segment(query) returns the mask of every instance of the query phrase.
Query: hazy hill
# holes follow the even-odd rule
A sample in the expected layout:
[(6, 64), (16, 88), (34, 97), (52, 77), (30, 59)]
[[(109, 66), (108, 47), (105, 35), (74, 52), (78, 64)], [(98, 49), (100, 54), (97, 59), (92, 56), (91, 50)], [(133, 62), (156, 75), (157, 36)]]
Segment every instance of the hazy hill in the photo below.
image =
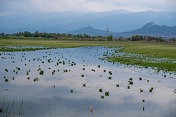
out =
[(161, 25), (157, 25), (153, 22), (149, 22), (151, 23), (148, 23), (141, 28), (131, 31), (118, 34), (120, 36), (126, 36), (139, 35), (143, 35), (158, 36), (164, 37), (169, 36), (167, 37), (171, 36), (172, 38), (172, 36), (176, 37), (176, 26), (171, 27), (169, 26), (164, 25), (160, 26)]
[[(103, 36), (106, 36), (108, 34), (107, 31), (99, 29), (96, 29), (90, 26), (86, 26), (88, 27), (84, 27), (73, 31), (67, 33), (74, 34), (86, 34), (94, 36), (101, 36), (99, 35)], [(114, 32), (109, 32), (109, 34), (112, 34)]]
[(90, 26), (94, 27), (97, 29), (106, 30), (107, 27), (109, 27), (110, 31), (115, 32), (124, 32), (140, 28), (141, 27), (145, 24), (152, 21), (155, 22), (160, 25), (164, 24), (167, 25), (172, 26), (176, 26), (176, 12), (164, 12), (166, 11), (158, 12), (151, 11), (141, 12), (130, 12), (122, 10), (118, 11), (100, 12), (94, 13), (72, 12), (68, 12), (50, 13), (40, 14), (21, 16), (13, 16), (9, 15), (5, 16), (0, 16), (0, 32), (11, 33), (13, 33), (26, 30), (33, 32), (37, 30), (41, 32), (57, 32), (64, 33), (72, 31), (83, 27)]
[[(115, 37), (124, 36), (122, 37), (127, 37), (135, 35), (148, 35), (153, 36), (170, 37), (176, 37), (176, 26), (170, 27), (172, 26), (161, 25), (163, 26), (157, 25), (153, 22), (151, 22), (144, 25), (144, 26), (138, 29), (126, 32), (118, 33), (119, 32), (114, 33), (116, 32), (108, 32), (108, 34), (111, 34), (115, 36)], [(96, 29), (90, 26), (86, 27), (85, 27), (72, 31), (67, 33), (76, 34), (86, 34), (95, 36), (102, 35), (100, 36), (105, 36), (107, 35), (107, 31), (105, 30)]]

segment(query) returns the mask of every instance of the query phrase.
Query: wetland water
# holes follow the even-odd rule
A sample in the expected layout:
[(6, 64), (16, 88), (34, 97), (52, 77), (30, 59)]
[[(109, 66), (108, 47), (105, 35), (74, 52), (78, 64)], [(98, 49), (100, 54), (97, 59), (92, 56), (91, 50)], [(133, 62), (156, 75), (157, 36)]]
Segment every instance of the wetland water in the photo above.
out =
[(151, 69), (139, 68), (135, 66), (128, 66), (116, 63), (112, 63), (105, 60), (101, 60), (104, 54), (111, 54), (114, 52), (114, 48), (102, 47), (81, 47), (77, 48), (65, 48), (24, 52), (0, 52), (0, 117), (176, 117), (176, 76), (172, 73), (167, 73), (157, 72)]

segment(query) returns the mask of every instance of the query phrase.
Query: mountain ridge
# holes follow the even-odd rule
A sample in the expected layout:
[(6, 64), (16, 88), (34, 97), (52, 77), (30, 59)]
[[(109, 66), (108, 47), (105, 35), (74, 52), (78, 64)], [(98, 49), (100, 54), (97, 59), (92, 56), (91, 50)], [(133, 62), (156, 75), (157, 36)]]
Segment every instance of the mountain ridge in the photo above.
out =
[(84, 27), (73, 31), (68, 32), (68, 33), (73, 34), (86, 34), (94, 36), (99, 36), (97, 35), (105, 36), (108, 34), (106, 33), (114, 35), (114, 37), (118, 37), (122, 36), (125, 37), (129, 37), (135, 35), (145, 35), (161, 37), (167, 37), (165, 36), (173, 37), (171, 36), (176, 37), (176, 26), (158, 25), (153, 22), (150, 22), (144, 25), (140, 28), (130, 31), (124, 32), (108, 32), (104, 30), (94, 28), (91, 26)]
[(176, 21), (176, 12), (171, 12), (163, 11), (157, 12), (153, 11), (137, 12), (117, 11), (113, 11), (111, 12), (105, 12), (85, 13), (81, 13), (71, 12), (63, 13), (65, 12), (57, 13), (39, 14), (22, 16), (16, 17), (18, 16), (4, 16), (0, 17), (0, 32), (9, 33), (15, 33), (21, 31), (25, 31), (27, 30), (31, 32), (39, 31), (40, 32), (45, 32), (64, 33), (68, 32), (87, 26), (92, 26), (96, 28), (101, 30), (105, 29), (105, 31), (108, 26), (112, 32), (124, 32), (128, 31), (142, 27), (145, 23), (152, 21), (157, 23), (158, 24), (163, 24), (172, 26), (176, 25), (175, 19)]

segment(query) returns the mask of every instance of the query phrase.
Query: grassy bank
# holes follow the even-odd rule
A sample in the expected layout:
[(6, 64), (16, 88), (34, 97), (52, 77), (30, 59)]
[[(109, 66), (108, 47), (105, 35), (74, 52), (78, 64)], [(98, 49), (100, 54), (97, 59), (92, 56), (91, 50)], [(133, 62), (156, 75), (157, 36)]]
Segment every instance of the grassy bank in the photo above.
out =
[(160, 44), (144, 43), (140, 43), (132, 45), (130, 44), (119, 50), (116, 50), (116, 53), (120, 52), (124, 52), (126, 54), (118, 55), (112, 55), (107, 57), (106, 59), (113, 62), (117, 62), (128, 65), (135, 65), (142, 66), (146, 68), (150, 67), (159, 71), (162, 70), (167, 72), (168, 71), (172, 71), (176, 72), (176, 45)]

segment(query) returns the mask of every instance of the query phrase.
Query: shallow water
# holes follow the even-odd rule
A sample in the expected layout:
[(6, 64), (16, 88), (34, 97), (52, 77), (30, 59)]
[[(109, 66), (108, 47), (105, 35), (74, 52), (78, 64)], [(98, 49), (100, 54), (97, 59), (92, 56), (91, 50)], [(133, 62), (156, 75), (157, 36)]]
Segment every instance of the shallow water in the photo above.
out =
[[(128, 66), (116, 63), (112, 63), (101, 59), (106, 52), (110, 53), (114, 52), (114, 48), (100, 47), (81, 47), (77, 48), (71, 48), (43, 50), (24, 52), (0, 52), (0, 108), (4, 111), (0, 113), (0, 117), (12, 116), (29, 117), (95, 117), (162, 117), (176, 117), (176, 95), (174, 91), (176, 88), (176, 76), (172, 73), (167, 73), (157, 72), (151, 69), (139, 68), (135, 66)], [(45, 72), (42, 76), (40, 73), (41, 70)], [(90, 112), (90, 108), (93, 108), (93, 112)], [(98, 90), (102, 88), (102, 92)], [(8, 81), (4, 82), (6, 78)], [(140, 76), (143, 79), (139, 79)], [(38, 78), (38, 81), (35, 79)]]

